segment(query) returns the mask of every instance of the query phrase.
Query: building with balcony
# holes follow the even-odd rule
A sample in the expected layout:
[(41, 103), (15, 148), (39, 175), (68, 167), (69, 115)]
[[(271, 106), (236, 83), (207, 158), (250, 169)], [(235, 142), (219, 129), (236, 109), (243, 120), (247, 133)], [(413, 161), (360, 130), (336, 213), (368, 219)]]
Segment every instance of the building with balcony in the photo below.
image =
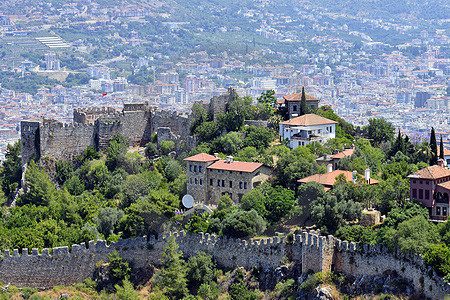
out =
[(447, 219), (449, 212), (450, 178), (450, 170), (443, 167), (443, 160), (439, 159), (439, 164), (422, 169), (409, 175), (408, 177), (410, 181), (410, 199), (421, 202), (429, 211), (431, 220), (444, 221)]
[(335, 137), (336, 126), (337, 122), (314, 114), (308, 114), (293, 118), (287, 121), (280, 122), (279, 127), (280, 140), (287, 140), (290, 148), (293, 149), (299, 146), (305, 146), (309, 144), (317, 142), (318, 143), (323, 144), (328, 140)]

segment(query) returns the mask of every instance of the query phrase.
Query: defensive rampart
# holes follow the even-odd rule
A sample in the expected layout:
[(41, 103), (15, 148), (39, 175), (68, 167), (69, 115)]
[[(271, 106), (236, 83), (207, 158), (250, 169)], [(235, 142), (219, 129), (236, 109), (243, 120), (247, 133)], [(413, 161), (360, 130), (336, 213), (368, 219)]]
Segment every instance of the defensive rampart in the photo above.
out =
[[(200, 251), (212, 254), (221, 266), (229, 268), (240, 266), (248, 268), (259, 267), (265, 270), (273, 270), (279, 266), (287, 259), (299, 265), (302, 273), (311, 270), (315, 272), (333, 270), (357, 277), (380, 274), (386, 271), (395, 271), (401, 276), (413, 281), (416, 289), (422, 291), (425, 296), (434, 299), (443, 299), (450, 291), (449, 286), (430, 269), (426, 267), (420, 257), (406, 257), (399, 254), (388, 253), (385, 249), (377, 246), (359, 245), (338, 240), (331, 236), (321, 237), (307, 232), (294, 236), (292, 241), (280, 236), (257, 241), (233, 239), (206, 234), (186, 234), (181, 232), (173, 234), (180, 248), (187, 257), (194, 255)], [(3, 283), (9, 283), (21, 287), (27, 286), (39, 288), (48, 288), (58, 285), (68, 285), (82, 281), (92, 275), (97, 261), (106, 261), (108, 254), (116, 250), (136, 268), (144, 268), (150, 264), (159, 266), (161, 254), (169, 236), (164, 236), (158, 239), (137, 238), (119, 241), (108, 245), (103, 241), (91, 242), (87, 245), (72, 245), (70, 252), (68, 247), (45, 249), (39, 254), (37, 249), (32, 249), (31, 254), (25, 248), (20, 255), (18, 250), (6, 250), (0, 262), (0, 278)]]

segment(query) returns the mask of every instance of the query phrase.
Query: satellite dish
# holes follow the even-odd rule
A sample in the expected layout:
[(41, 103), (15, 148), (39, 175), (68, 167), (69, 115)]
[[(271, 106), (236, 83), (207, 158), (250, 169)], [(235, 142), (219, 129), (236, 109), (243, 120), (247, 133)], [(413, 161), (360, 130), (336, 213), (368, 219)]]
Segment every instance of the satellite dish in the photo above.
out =
[(192, 196), (188, 194), (184, 195), (186, 196), (183, 196), (182, 200), (182, 204), (187, 208), (192, 208), (194, 204), (194, 200), (193, 196)]

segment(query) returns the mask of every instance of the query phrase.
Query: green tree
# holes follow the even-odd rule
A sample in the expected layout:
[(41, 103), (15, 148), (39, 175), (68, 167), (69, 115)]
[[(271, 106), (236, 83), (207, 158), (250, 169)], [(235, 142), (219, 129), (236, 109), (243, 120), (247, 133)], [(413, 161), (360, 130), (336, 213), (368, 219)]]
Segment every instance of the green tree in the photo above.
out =
[(74, 171), (74, 167), (71, 161), (57, 161), (55, 165), (55, 172), (56, 170), (55, 178), (60, 185), (64, 184), (64, 182), (68, 179), (72, 177)]
[(278, 222), (281, 218), (286, 217), (293, 207), (295, 203), (295, 195), (294, 191), (281, 187), (282, 186), (272, 187), (267, 185), (261, 189), (265, 195), (265, 208), (267, 212), (266, 219), (272, 223)]
[(145, 153), (146, 157), (151, 158), (153, 158), (159, 155), (159, 152), (158, 147), (156, 143), (149, 142), (148, 144), (147, 142), (145, 149)]
[(6, 196), (10, 198), (19, 186), (22, 174), (22, 167), (20, 153), (21, 155), (21, 141), (19, 140), (13, 145), (8, 144), (5, 155), (6, 160), (2, 162), (2, 168), (0, 168), (0, 184), (3, 191)]
[(254, 210), (248, 211), (237, 209), (226, 215), (225, 219), (223, 221), (223, 225), (222, 231), (224, 235), (237, 238), (252, 237), (261, 234), (266, 228), (266, 223), (262, 217)]
[(187, 266), (188, 266), (187, 270), (187, 274), (188, 286), (197, 288), (198, 287), (205, 283), (208, 284), (212, 282), (214, 278), (215, 264), (211, 255), (209, 255), (204, 252), (198, 252), (195, 256), (191, 256), (188, 261)]
[(266, 91), (261, 93), (261, 96), (257, 98), (257, 101), (262, 104), (272, 107), (276, 107), (277, 105), (277, 100), (275, 96), (275, 91), (273, 90), (266, 90)]
[(39, 169), (38, 165), (32, 161), (28, 165), (27, 171), (25, 176), (26, 184), (26, 188), (27, 192), (21, 196), (18, 202), (19, 205), (33, 204), (38, 206), (40, 205), (44, 206), (48, 206), (51, 201), (55, 199), (56, 188), (45, 171)]
[(175, 143), (172, 141), (170, 141), (164, 140), (160, 142), (160, 146), (161, 152), (163, 155), (167, 155), (168, 154), (172, 151), (173, 151), (175, 147)]
[(164, 267), (158, 272), (156, 279), (156, 285), (162, 289), (166, 295), (173, 299), (181, 299), (188, 294), (186, 273), (187, 273), (186, 267), (184, 262), (182, 259), (182, 253), (179, 249), (178, 245), (175, 240), (174, 236), (171, 236), (162, 254), (161, 262)]
[(439, 158), (444, 159), (445, 159), (444, 154), (444, 147), (442, 135), (440, 137), (440, 151)]
[(116, 135), (110, 140), (108, 148), (106, 150), (106, 161), (105, 163), (109, 170), (114, 170), (120, 166), (124, 164), (126, 151), (127, 153), (128, 142), (124, 137), (120, 135)]
[(285, 154), (283, 154), (277, 162), (277, 165), (275, 170), (277, 174), (279, 182), (285, 187), (295, 189), (298, 180), (303, 178), (317, 173), (321, 170), (319, 166), (316, 162), (316, 157), (312, 154), (308, 148), (304, 147), (297, 147), (297, 148)]
[(136, 300), (140, 299), (139, 296), (138, 292), (134, 289), (133, 284), (127, 279), (126, 279), (122, 281), (122, 285), (115, 284), (115, 288), (116, 292), (116, 297), (120, 300)]
[(443, 244), (439, 244), (435, 245), (431, 245), (428, 251), (422, 256), (426, 264), (433, 267), (433, 268), (439, 275), (443, 277), (450, 273), (450, 248)]
[(107, 256), (108, 264), (108, 269), (110, 276), (111, 282), (114, 284), (121, 282), (126, 279), (128, 279), (131, 271), (131, 269), (129, 266), (128, 262), (123, 260), (119, 253), (115, 250), (112, 253)]
[(110, 207), (105, 207), (107, 208), (100, 208), (99, 212), (94, 221), (96, 223), (98, 231), (98, 232), (102, 233), (107, 239), (113, 232), (115, 227), (119, 222), (119, 221), (124, 215), (123, 211), (115, 209)]
[(423, 216), (419, 215), (403, 222), (399, 224), (397, 229), (390, 229), (386, 231), (383, 238), (383, 242), (391, 249), (398, 249), (405, 253), (417, 253), (422, 254), (426, 252), (431, 245), (439, 242), (439, 235), (436, 226), (430, 222)]
[(212, 121), (208, 122), (204, 122), (198, 126), (197, 126), (195, 130), (195, 134), (199, 139), (200, 142), (208, 142), (212, 140), (217, 137), (220, 133), (220, 131), (217, 123)]
[(435, 133), (434, 127), (432, 127), (430, 137), (430, 146), (431, 152), (430, 165), (436, 165), (437, 163), (438, 158), (437, 151), (437, 145)]
[(267, 216), (268, 213), (265, 206), (266, 200), (266, 196), (259, 190), (261, 189), (252, 189), (251, 191), (243, 196), (240, 202), (240, 207), (246, 211), (255, 210), (259, 215), (263, 217)]
[(364, 128), (367, 138), (371, 139), (375, 145), (379, 145), (384, 142), (391, 141), (393, 138), (395, 129), (394, 126), (383, 118), (379, 118), (377, 119), (373, 118), (369, 120), (369, 124)]
[(213, 148), (218, 152), (222, 152), (226, 154), (232, 154), (237, 153), (237, 151), (243, 147), (243, 143), (244, 143), (243, 139), (240, 133), (236, 132), (230, 132), (213, 141)]
[(268, 147), (274, 138), (273, 133), (270, 129), (262, 127), (248, 126), (249, 127), (245, 127), (246, 136), (244, 140), (244, 146), (247, 147), (254, 147), (260, 150), (265, 149)]
[(300, 115), (304, 115), (307, 114), (307, 110), (306, 95), (304, 87), (302, 87), (302, 93), (300, 107)]
[(319, 198), (311, 203), (311, 216), (314, 222), (322, 231), (324, 233), (334, 234), (344, 222), (344, 220), (350, 221), (358, 219), (361, 215), (362, 208), (360, 203), (353, 202), (352, 200), (346, 201), (344, 200), (338, 201), (337, 197), (326, 192), (323, 197)]

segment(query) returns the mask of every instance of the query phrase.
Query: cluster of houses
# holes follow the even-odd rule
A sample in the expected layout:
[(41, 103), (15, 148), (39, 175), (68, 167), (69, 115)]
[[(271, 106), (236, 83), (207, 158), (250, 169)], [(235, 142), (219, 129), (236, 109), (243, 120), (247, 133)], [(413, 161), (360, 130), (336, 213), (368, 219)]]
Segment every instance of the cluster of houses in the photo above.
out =
[[(187, 166), (187, 192), (198, 202), (209, 204), (217, 204), (222, 195), (228, 195), (236, 204), (247, 193), (269, 179), (272, 174), (272, 169), (260, 163), (236, 161), (230, 156), (225, 159), (221, 159), (216, 155), (201, 153), (185, 159)], [(437, 165), (427, 167), (408, 176), (410, 183), (410, 199), (421, 202), (429, 211), (431, 221), (446, 221), (449, 215), (450, 171), (446, 166), (450, 163), (450, 150), (445, 150), (444, 159), (440, 159)], [(314, 114), (304, 114), (299, 116), (300, 112), (301, 93), (284, 96), (282, 101), (278, 102), (280, 106), (285, 106), (289, 112), (290, 120), (280, 123), (279, 128), (280, 138), (286, 141), (291, 149), (313, 143), (325, 143), (330, 139), (335, 138), (336, 122)], [(353, 148), (348, 148), (343, 151), (317, 158), (316, 162), (327, 166), (327, 172), (323, 174), (316, 174), (297, 180), (299, 185), (311, 182), (318, 182), (327, 190), (331, 190), (338, 177), (345, 178), (347, 182), (352, 182), (372, 185), (380, 183), (375, 179), (371, 178), (369, 169), (365, 170), (365, 174), (361, 175), (354, 171), (339, 170), (339, 163), (340, 159), (353, 155), (355, 151)], [(318, 99), (307, 95), (307, 106), (318, 107)]]

